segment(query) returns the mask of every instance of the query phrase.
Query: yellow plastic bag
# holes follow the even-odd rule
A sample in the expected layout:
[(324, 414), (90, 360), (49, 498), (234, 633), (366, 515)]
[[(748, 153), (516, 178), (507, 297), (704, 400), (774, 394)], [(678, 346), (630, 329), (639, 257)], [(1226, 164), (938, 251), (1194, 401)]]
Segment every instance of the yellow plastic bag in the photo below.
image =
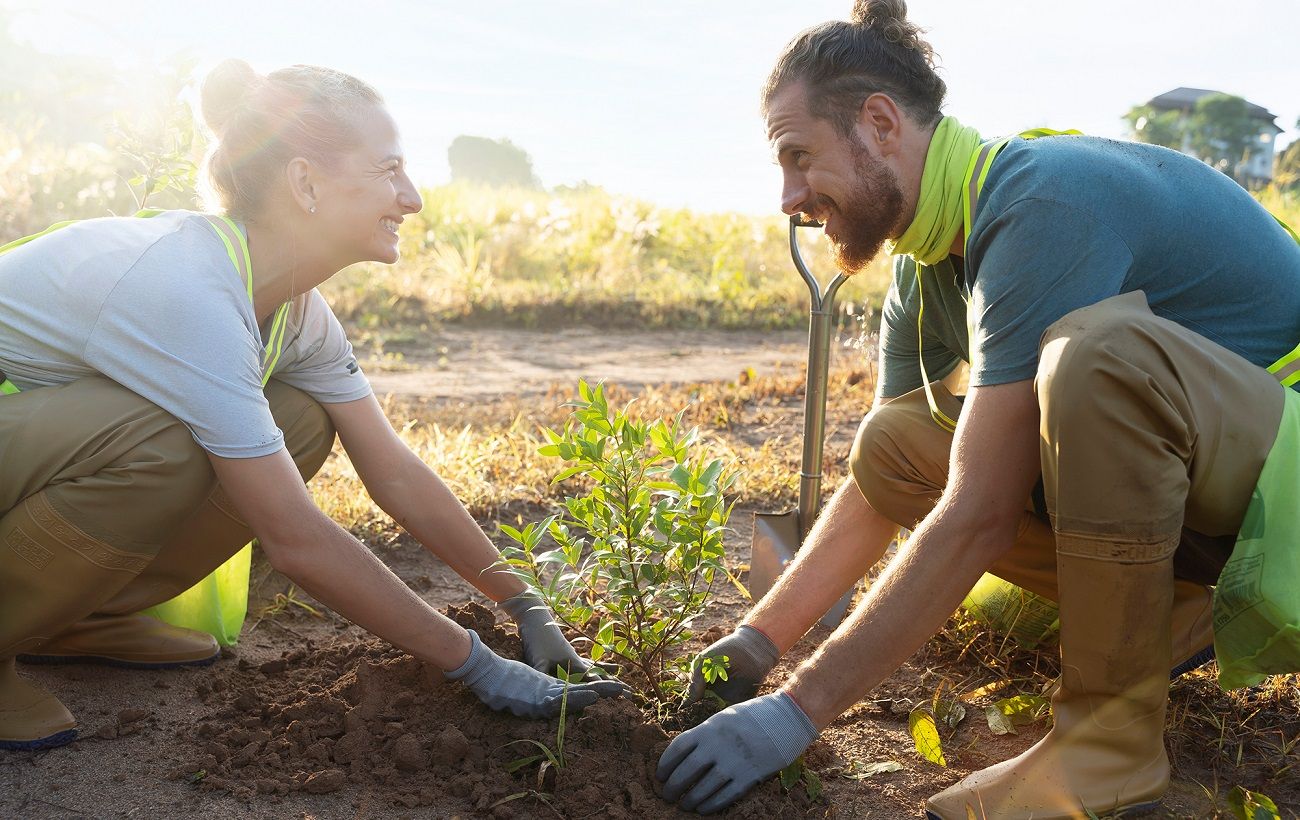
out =
[(1260, 475), (1231, 556), (1220, 575), (1214, 598), (1215, 648), (1220, 670), (1218, 683), (1226, 690), (1260, 683), (1269, 675), (1300, 671), (1300, 393), (1287, 388), (1281, 426)]
[(1054, 642), (1059, 632), (1059, 612), (1057, 604), (991, 574), (984, 574), (961, 604), (974, 619), (1001, 634), (1009, 636), (1026, 650)]
[(224, 647), (236, 644), (247, 613), (249, 581), (252, 547), (251, 542), (196, 585), (171, 600), (145, 610), (144, 613), (170, 624), (209, 633)]

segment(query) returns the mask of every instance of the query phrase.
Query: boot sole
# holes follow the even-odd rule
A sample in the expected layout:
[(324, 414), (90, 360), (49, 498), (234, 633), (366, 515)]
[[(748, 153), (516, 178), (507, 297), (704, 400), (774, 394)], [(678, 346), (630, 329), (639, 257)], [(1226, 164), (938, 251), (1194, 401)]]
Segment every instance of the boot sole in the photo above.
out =
[(1187, 673), (1203, 666), (1211, 661), (1216, 659), (1215, 646), (1211, 644), (1171, 670), (1170, 679), (1172, 681)]
[(0, 750), (11, 751), (37, 751), (54, 748), (66, 745), (77, 739), (78, 735), (78, 729), (68, 729), (49, 736), (29, 741), (16, 741), (0, 739)]
[(206, 658), (176, 661), (133, 661), (105, 656), (85, 655), (43, 655), (21, 654), (16, 657), (19, 662), (37, 665), (63, 665), (82, 664), (101, 665), (120, 668), (153, 670), (186, 667), (199, 667), (211, 665), (221, 656), (219, 651)]
[[(1160, 804), (1160, 800), (1125, 807), (1114, 811), (1108, 811), (1103, 815), (1108, 818), (1121, 818), (1136, 817), (1148, 814), (1156, 810)], [(927, 820), (944, 820), (940, 816), (926, 809), (924, 813)]]

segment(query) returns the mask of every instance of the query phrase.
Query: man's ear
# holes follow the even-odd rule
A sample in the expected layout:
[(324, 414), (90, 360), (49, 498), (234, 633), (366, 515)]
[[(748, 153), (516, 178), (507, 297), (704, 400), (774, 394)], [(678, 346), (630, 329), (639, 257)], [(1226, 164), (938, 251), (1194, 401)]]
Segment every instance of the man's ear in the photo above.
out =
[(874, 146), (883, 157), (897, 152), (901, 148), (903, 136), (903, 113), (893, 99), (886, 94), (877, 92), (870, 95), (860, 106), (856, 127), (860, 138), (866, 144)]
[(302, 157), (295, 157), (287, 163), (285, 173), (290, 193), (295, 203), (304, 211), (314, 213), (317, 206), (317, 192), (314, 178), (316, 170), (312, 163), (307, 159)]

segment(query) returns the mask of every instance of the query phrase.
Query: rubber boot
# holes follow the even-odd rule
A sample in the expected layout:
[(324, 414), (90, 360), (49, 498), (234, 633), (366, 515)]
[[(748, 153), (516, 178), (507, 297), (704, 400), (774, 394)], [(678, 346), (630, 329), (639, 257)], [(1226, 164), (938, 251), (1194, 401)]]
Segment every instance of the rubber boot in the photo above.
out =
[(220, 648), (215, 639), (207, 633), (171, 625), (145, 615), (108, 615), (94, 614), (75, 623), (54, 639), (17, 658), (24, 663), (41, 664), (89, 663), (132, 668), (150, 669), (209, 665), (220, 656)]
[[(1171, 680), (1214, 659), (1213, 643), (1212, 588), (1183, 579), (1175, 579), (1173, 603), (1171, 613)], [(991, 568), (992, 574), (1049, 600), (1059, 601), (1055, 538), (1050, 527), (1035, 515), (1026, 512), (1016, 544)]]
[(17, 676), (12, 659), (17, 652), (44, 643), (95, 608), (98, 602), (125, 585), (146, 566), (151, 556), (122, 551), (92, 537), (59, 515), (40, 492), (11, 509), (0, 521), (0, 623), (0, 748), (27, 750), (46, 748), (71, 742), (76, 736), (74, 719), (58, 700), (36, 685)]
[(16, 750), (31, 751), (61, 746), (76, 740), (77, 734), (75, 717), (54, 696), (18, 675), (13, 658), (0, 660), (0, 750)]
[[(965, 820), (970, 817), (1004, 820), (1058, 820), (1154, 807), (1169, 785), (1169, 766), (1163, 740), (1170, 662), (1169, 612), (1173, 601), (1172, 553), (1176, 538), (1155, 552), (1164, 556), (1146, 563), (1128, 563), (1060, 553), (1062, 680), (1053, 700), (1054, 726), (1041, 741), (1016, 758), (975, 773), (926, 801), (927, 816), (935, 820)], [(1088, 545), (1098, 557), (1109, 550), (1094, 541)], [(1131, 545), (1115, 545), (1112, 555), (1120, 555)]]
[(143, 572), (98, 608), (96, 613), (74, 624), (61, 635), (17, 659), (25, 663), (95, 663), (133, 668), (161, 668), (208, 665), (220, 657), (220, 646), (208, 633), (171, 625), (151, 617), (134, 613), (176, 597), (215, 570), (251, 538), (247, 526), (232, 513), (219, 486), (179, 529), (183, 535), (172, 539)]
[[(877, 408), (862, 422), (849, 460), (858, 488), (874, 509), (902, 527), (912, 528), (932, 510), (947, 483), (952, 434), (934, 425), (923, 389), (919, 389)], [(1016, 541), (989, 572), (1051, 601), (1058, 601), (1056, 543), (1052, 529), (1040, 518), (1028, 509), (1023, 516)], [(1171, 679), (1213, 659), (1212, 588), (1185, 580), (1176, 580), (1172, 614), (1172, 650)], [(940, 382), (932, 385), (939, 408), (955, 418), (962, 406)]]

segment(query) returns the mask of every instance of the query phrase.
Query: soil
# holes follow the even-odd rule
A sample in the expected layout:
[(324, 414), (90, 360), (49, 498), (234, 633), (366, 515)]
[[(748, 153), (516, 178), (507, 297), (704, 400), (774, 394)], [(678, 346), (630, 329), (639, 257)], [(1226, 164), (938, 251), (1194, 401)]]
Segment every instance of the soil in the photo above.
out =
[[(555, 749), (558, 721), (530, 721), (492, 713), (459, 685), (326, 610), (318, 617), (292, 604), (278, 614), (250, 615), (239, 644), (210, 667), (146, 672), (94, 666), (24, 666), (21, 671), (58, 695), (81, 721), (81, 739), (69, 746), (40, 753), (0, 753), (0, 817), (379, 818), (469, 817), (654, 818), (685, 816), (659, 799), (652, 771), (670, 735), (631, 700), (602, 701), (566, 721), (563, 768), (526, 764), (511, 772), (513, 762), (539, 752), (532, 740)], [(1046, 732), (1046, 721), (1020, 727), (1017, 734), (993, 735), (980, 712), (989, 698), (968, 697), (968, 718), (943, 732), (946, 768), (919, 759), (908, 731), (908, 713), (944, 686), (970, 690), (997, 679), (977, 658), (936, 640), (834, 723), (809, 750), (806, 762), (825, 788), (815, 800), (801, 784), (786, 792), (775, 779), (763, 784), (726, 814), (737, 817), (916, 817), (923, 799), (973, 771), (1020, 753)], [(1300, 708), (1276, 697), (1240, 712), (1241, 725), (1267, 726), (1249, 735), (1237, 731), (1209, 677), (1174, 685), (1169, 740), (1176, 778), (1157, 817), (1215, 817), (1206, 793), (1223, 796), (1236, 784), (1269, 794), (1289, 818), (1300, 812)], [(578, 335), (548, 347), (568, 350), (575, 358), (501, 381), (461, 379), (462, 361), (491, 361), (490, 375), (537, 354), (542, 345), (533, 334), (474, 331), (480, 345), (491, 335), (503, 345), (489, 356), (467, 348), (442, 369), (410, 354), (404, 371), (370, 371), (378, 391), (466, 399), (490, 382), (502, 394), (533, 395), (581, 371), (601, 372), (585, 355), (612, 342)], [(498, 652), (518, 658), (518, 640), (481, 596), (407, 537), (388, 534), (370, 546), (418, 595), (479, 632)], [(702, 339), (673, 334), (630, 334), (644, 343), (639, 359), (673, 363), (672, 352), (710, 343), (717, 378), (733, 379), (739, 371), (801, 364), (803, 341), (774, 334)], [(748, 604), (725, 584), (686, 651), (695, 651), (729, 631)], [(249, 612), (258, 613), (289, 583), (258, 562)], [(752, 511), (736, 509), (727, 546), (732, 563), (747, 565)], [(819, 625), (785, 657), (769, 681), (780, 681), (830, 633)], [(1216, 734), (1192, 729), (1217, 715), (1226, 725)], [(863, 777), (865, 766), (893, 761), (898, 769)], [(851, 429), (857, 418), (828, 418), (828, 429)], [(794, 435), (800, 423), (796, 406), (781, 426)], [(674, 380), (658, 370), (645, 374), (646, 384)], [(623, 384), (635, 384), (628, 359), (621, 359)], [(678, 362), (671, 375), (683, 379), (689, 371)]]

